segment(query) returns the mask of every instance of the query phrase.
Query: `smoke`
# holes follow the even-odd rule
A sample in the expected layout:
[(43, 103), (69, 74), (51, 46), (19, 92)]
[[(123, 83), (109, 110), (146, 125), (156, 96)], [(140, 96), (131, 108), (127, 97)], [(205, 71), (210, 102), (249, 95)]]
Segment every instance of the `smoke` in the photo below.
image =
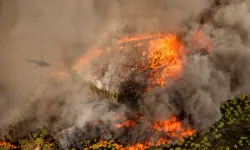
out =
[[(69, 1), (65, 0), (43, 1), (21, 0), (13, 1), (1, 0), (0, 5), (0, 44), (1, 48), (0, 53), (0, 94), (1, 113), (0, 120), (0, 127), (4, 130), (18, 119), (23, 118), (29, 122), (23, 126), (23, 134), (29, 131), (46, 126), (55, 132), (66, 125), (71, 125), (82, 128), (90, 121), (100, 120), (105, 124), (112, 122), (116, 114), (126, 117), (136, 112), (143, 115), (147, 119), (153, 121), (168, 119), (173, 115), (178, 116), (184, 112), (191, 117), (195, 129), (202, 129), (211, 125), (220, 119), (220, 105), (227, 100), (241, 93), (249, 93), (249, 81), (248, 77), (250, 73), (249, 60), (250, 51), (249, 46), (250, 41), (249, 36), (249, 12), (250, 2), (242, 0), (191, 0), (187, 2), (183, 0), (170, 1), (166, 0), (141, 0), (137, 1), (127, 0), (101, 0), (73, 0)], [(140, 52), (133, 47), (126, 47), (124, 51), (112, 50), (93, 59), (92, 63), (87, 63), (84, 68), (74, 71), (70, 68), (80, 56), (89, 52), (95, 52), (92, 47), (102, 48), (111, 47), (117, 50), (116, 41), (121, 37), (128, 34), (152, 33), (156, 31), (176, 33), (187, 47), (192, 50), (192, 34), (199, 28), (209, 41), (211, 55), (203, 55), (195, 53), (184, 57), (184, 65), (177, 81), (167, 79), (166, 85), (150, 89), (148, 93), (142, 93), (147, 84), (146, 79), (147, 73), (137, 73), (134, 68), (138, 61), (143, 61)], [(89, 90), (89, 82), (93, 83), (99, 88), (114, 92), (130, 92), (137, 89), (136, 100), (119, 99), (118, 105), (99, 97)], [(27, 63), (26, 59), (40, 60), (41, 51), (43, 51), (43, 60), (50, 63), (50, 67), (40, 67), (35, 64)], [(67, 70), (69, 76), (60, 78), (52, 78), (51, 74), (59, 71), (62, 69)], [(132, 129), (131, 134), (138, 134), (146, 127)], [(121, 135), (116, 132), (113, 136), (117, 138)], [(93, 80), (92, 76), (97, 76), (99, 80)], [(133, 87), (129, 91), (125, 88), (128, 86)]]

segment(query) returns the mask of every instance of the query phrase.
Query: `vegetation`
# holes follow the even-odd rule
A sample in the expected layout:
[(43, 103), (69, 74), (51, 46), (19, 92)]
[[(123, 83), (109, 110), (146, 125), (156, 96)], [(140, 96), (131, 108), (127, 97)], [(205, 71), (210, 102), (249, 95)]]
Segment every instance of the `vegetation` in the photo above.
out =
[(5, 141), (3, 141), (0, 145), (1, 145), (0, 150), (16, 149), (29, 150), (33, 150), (37, 148), (41, 149), (42, 150), (47, 150), (58, 149), (58, 144), (56, 140), (51, 137), (46, 129), (42, 129), (42, 130), (35, 133), (30, 133), (28, 136), (21, 139), (17, 142), (16, 141), (14, 142), (18, 144), (13, 144), (14, 141), (10, 135), (6, 135), (5, 137)]
[[(218, 150), (226, 150), (239, 149), (241, 150), (250, 149), (250, 96), (246, 95), (241, 95), (240, 97), (234, 100), (230, 100), (225, 103), (221, 106), (221, 110), (222, 116), (221, 120), (216, 123), (211, 127), (207, 129), (201, 131), (195, 132), (192, 136), (184, 138), (177, 143), (170, 145), (166, 144), (156, 147), (152, 147), (148, 149), (159, 150), (167, 149), (174, 150), (190, 150), (188, 149), (207, 150), (213, 149)], [(49, 150), (58, 149), (58, 143), (56, 139), (49, 135), (46, 129), (42, 129), (40, 132), (32, 133), (28, 136), (19, 140), (16, 145), (12, 143), (14, 142), (10, 135), (6, 135), (3, 142), (0, 145), (0, 149), (4, 150), (11, 149), (16, 149), (33, 150), (38, 147), (43, 150)], [(94, 140), (92, 141), (88, 140), (84, 140), (80, 142), (84, 150), (91, 149), (112, 149), (110, 150), (120, 149), (126, 145), (113, 140), (105, 141)], [(72, 150), (75, 148), (71, 147)]]

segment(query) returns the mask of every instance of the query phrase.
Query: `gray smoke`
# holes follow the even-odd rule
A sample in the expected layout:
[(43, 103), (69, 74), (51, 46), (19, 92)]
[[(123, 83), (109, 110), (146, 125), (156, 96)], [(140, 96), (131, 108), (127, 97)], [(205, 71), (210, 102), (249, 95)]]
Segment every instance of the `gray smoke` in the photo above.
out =
[[(158, 30), (165, 33), (177, 33), (182, 41), (189, 50), (193, 51), (191, 42), (193, 33), (198, 29), (209, 39), (211, 55), (203, 55), (197, 52), (184, 57), (184, 66), (177, 82), (167, 78), (166, 86), (153, 88), (147, 93), (141, 94), (136, 103), (139, 109), (138, 113), (142, 114), (147, 119), (153, 121), (168, 119), (173, 115), (177, 116), (184, 112), (190, 116), (195, 129), (202, 129), (211, 125), (220, 119), (220, 105), (227, 100), (241, 93), (249, 93), (249, 81), (248, 77), (250, 73), (249, 51), (250, 35), (249, 13), (250, 3), (246, 0), (191, 0), (187, 1), (181, 0), (170, 1), (166, 0), (140, 0), (136, 1), (128, 0), (84, 0), (74, 0), (70, 1), (64, 0), (45, 0), (41, 2), (30, 0), (19, 0), (15, 1), (0, 0), (0, 47), (0, 66), (1, 72), (0, 76), (1, 108), (0, 126), (3, 130), (21, 118), (30, 122), (24, 127), (24, 134), (28, 131), (46, 126), (55, 132), (66, 125), (72, 125), (81, 128), (85, 126), (87, 122), (101, 119), (106, 125), (113, 121), (114, 115), (119, 114), (123, 117), (136, 111), (124, 102), (116, 106), (111, 102), (100, 97), (90, 91), (88, 83), (92, 82), (99, 88), (114, 92), (121, 92), (121, 85), (131, 80), (141, 88), (147, 85), (145, 81), (147, 73), (138, 73), (134, 70), (139, 59), (143, 61), (141, 53), (132, 46), (127, 46), (124, 51), (119, 51), (116, 42), (122, 36), (131, 34), (151, 33)], [(79, 57), (92, 50), (93, 46), (104, 49), (108, 47), (114, 48), (110, 52), (106, 52), (85, 65), (83, 69), (72, 70), (71, 67)], [(40, 59), (41, 49), (44, 53), (44, 59), (52, 65), (47, 68), (38, 68), (24, 61), (28, 58)], [(59, 70), (65, 70), (69, 76), (65, 77), (52, 78), (51, 74)], [(143, 132), (137, 128), (132, 131), (137, 134)], [(99, 78), (94, 80), (93, 76)]]
[[(203, 9), (191, 15), (192, 21), (189, 20), (188, 26), (183, 27), (183, 23), (188, 23), (182, 18), (180, 22), (169, 22), (177, 28), (176, 33), (181, 32), (182, 36), (182, 41), (186, 43), (189, 50), (193, 50), (191, 45), (192, 36), (197, 28), (201, 30), (203, 34), (207, 37), (210, 45), (210, 51), (213, 55), (203, 55), (199, 54), (189, 55), (184, 58), (184, 66), (179, 80), (173, 83), (172, 81), (167, 82), (164, 89), (157, 87), (144, 94), (139, 101), (139, 105), (142, 114), (154, 120), (168, 119), (170, 116), (179, 114), (183, 111), (192, 116), (192, 120), (196, 129), (201, 129), (210, 126), (221, 118), (220, 109), (220, 105), (227, 100), (236, 96), (242, 93), (249, 93), (249, 81), (248, 77), (249, 73), (248, 61), (249, 51), (248, 45), (249, 41), (248, 34), (248, 4), (244, 1), (215, 1), (214, 4), (209, 4), (202, 0), (200, 6), (198, 2), (194, 2)], [(121, 52), (113, 53), (107, 58), (105, 72), (100, 73), (100, 77), (96, 84), (99, 88), (104, 88), (108, 90), (119, 90), (119, 85), (130, 78), (135, 64), (140, 57), (135, 49), (130, 48), (129, 52)], [(170, 2), (165, 5), (177, 5), (173, 12), (178, 11), (178, 8), (184, 6), (176, 2)], [(140, 79), (135, 79), (138, 75), (132, 78), (142, 84), (146, 81), (145, 76)], [(171, 13), (170, 9), (166, 9), (167, 12)], [(187, 13), (177, 18), (184, 17)], [(127, 68), (123, 66), (133, 66)], [(181, 13), (186, 12), (182, 9)], [(193, 12), (189, 9), (189, 13)], [(199, 47), (201, 49), (206, 47)]]

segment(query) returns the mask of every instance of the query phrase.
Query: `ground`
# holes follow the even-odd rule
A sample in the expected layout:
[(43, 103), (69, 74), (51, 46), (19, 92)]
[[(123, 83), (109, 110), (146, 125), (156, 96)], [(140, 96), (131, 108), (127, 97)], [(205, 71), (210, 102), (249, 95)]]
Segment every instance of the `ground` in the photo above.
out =
[[(246, 95), (242, 95), (234, 100), (230, 100), (225, 103), (221, 105), (221, 109), (222, 117), (220, 121), (216, 123), (211, 127), (204, 130), (195, 132), (192, 136), (185, 138), (177, 143), (171, 145), (167, 144), (156, 147), (151, 147), (147, 149), (157, 150), (162, 149), (179, 150), (184, 149), (188, 150), (189, 149), (205, 150), (216, 149), (230, 150), (231, 149), (250, 150), (250, 127), (249, 123), (250, 117), (250, 96)], [(24, 138), (19, 139), (19, 141), (13, 141), (10, 135), (7, 135), (4, 137), (5, 141), (0, 145), (2, 145), (0, 149), (19, 149), (30, 150), (39, 149), (39, 147), (44, 150), (49, 149), (59, 149), (57, 139), (53, 138), (50, 134), (46, 129), (40, 129), (42, 130), (36, 133), (31, 133)], [(92, 140), (94, 141), (85, 140), (80, 142), (83, 149), (117, 149), (118, 145), (120, 147), (124, 147), (127, 145), (124, 143), (119, 143), (113, 140), (107, 141)], [(74, 147), (70, 147), (70, 149), (74, 149)]]

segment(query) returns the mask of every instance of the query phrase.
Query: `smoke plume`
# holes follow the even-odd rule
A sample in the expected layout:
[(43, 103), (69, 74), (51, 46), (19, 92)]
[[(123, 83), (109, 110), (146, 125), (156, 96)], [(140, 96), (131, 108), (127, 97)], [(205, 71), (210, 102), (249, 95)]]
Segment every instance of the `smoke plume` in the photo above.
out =
[[(25, 135), (28, 131), (46, 127), (55, 133), (65, 126), (73, 126), (81, 129), (86, 133), (91, 133), (91, 137), (114, 138), (119, 138), (125, 141), (131, 140), (136, 142), (145, 140), (149, 135), (153, 138), (159, 135), (152, 133), (145, 133), (143, 137), (139, 135), (148, 129), (139, 121), (136, 126), (130, 132), (133, 138), (129, 139), (123, 135), (124, 131), (109, 127), (108, 124), (116, 123), (114, 118), (118, 113), (122, 119), (137, 114), (143, 115), (145, 120), (156, 121), (169, 119), (173, 116), (180, 116), (184, 113), (183, 122), (189, 122), (197, 130), (206, 128), (220, 119), (220, 105), (227, 100), (242, 93), (249, 93), (250, 85), (249, 77), (250, 73), (250, 37), (250, 19), (249, 15), (250, 3), (246, 0), (191, 0), (187, 1), (181, 0), (170, 1), (166, 0), (139, 0), (135, 1), (129, 0), (84, 0), (53, 0), (34, 1), (30, 0), (0, 0), (0, 70), (0, 102), (1, 106), (0, 127), (5, 134), (8, 127), (16, 122), (21, 118), (28, 121), (22, 128), (27, 130), (17, 131), (19, 136)], [(147, 34), (156, 32), (175, 33), (191, 54), (183, 56), (183, 67), (178, 76), (178, 80), (166, 79), (165, 85), (150, 88), (148, 92), (143, 92), (148, 83), (147, 79), (148, 72), (137, 72), (135, 68), (139, 61), (144, 61), (140, 52), (128, 44), (121, 52), (116, 44), (121, 37), (133, 34)], [(100, 89), (115, 92), (123, 93), (136, 91), (134, 99), (120, 98), (116, 104), (107, 99), (100, 97), (89, 89), (90, 82)], [(192, 44), (193, 34), (197, 29), (203, 33), (209, 43), (209, 54), (197, 53)], [(100, 120), (99, 128), (105, 128), (109, 133), (101, 134), (87, 128), (88, 122)], [(49, 67), (44, 67), (24, 61), (28, 59), (40, 60), (42, 51), (43, 60), (49, 63)], [(81, 56), (86, 63), (75, 70), (71, 68)], [(52, 75), (62, 70), (68, 74), (64, 76)], [(202, 44), (197, 49), (205, 51), (206, 47)], [(100, 49), (112, 48), (108, 53), (101, 49)], [(90, 135), (84, 135), (87, 139)]]

